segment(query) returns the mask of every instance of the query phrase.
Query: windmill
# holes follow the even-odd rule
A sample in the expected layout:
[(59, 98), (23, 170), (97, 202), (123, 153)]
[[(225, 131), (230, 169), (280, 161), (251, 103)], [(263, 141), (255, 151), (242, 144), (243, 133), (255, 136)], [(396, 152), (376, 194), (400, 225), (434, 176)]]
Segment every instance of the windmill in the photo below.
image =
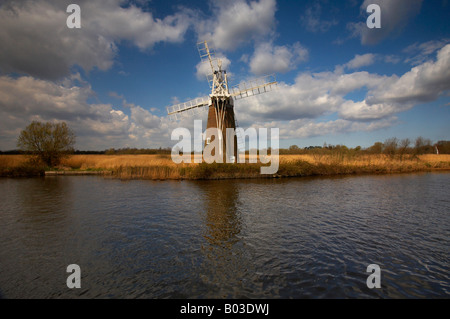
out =
[[(228, 154), (227, 162), (233, 162), (237, 159), (238, 149), (237, 137), (234, 133), (236, 131), (237, 123), (234, 111), (234, 101), (244, 98), (264, 93), (273, 89), (277, 84), (274, 75), (265, 76), (248, 82), (244, 82), (234, 87), (229, 87), (228, 83), (227, 72), (222, 69), (222, 61), (215, 57), (214, 50), (210, 47), (206, 41), (196, 43), (202, 63), (207, 63), (211, 73), (206, 74), (211, 90), (210, 95), (172, 106), (167, 108), (168, 115), (175, 119), (188, 114), (197, 114), (208, 109), (207, 129), (205, 139), (205, 145), (212, 143), (217, 136), (219, 140), (218, 147), (219, 156), (224, 156)], [(233, 129), (233, 135), (227, 135), (227, 129)]]

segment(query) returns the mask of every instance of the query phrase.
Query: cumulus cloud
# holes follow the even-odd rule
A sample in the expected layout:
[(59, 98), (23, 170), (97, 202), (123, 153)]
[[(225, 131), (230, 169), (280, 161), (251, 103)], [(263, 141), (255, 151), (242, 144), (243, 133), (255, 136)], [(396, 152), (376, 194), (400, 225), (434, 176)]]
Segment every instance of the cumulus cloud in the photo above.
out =
[(159, 19), (154, 18), (150, 12), (145, 12), (133, 5), (123, 8), (120, 0), (105, 0), (95, 1), (81, 0), (77, 2), (81, 9), (81, 29), (69, 29), (66, 25), (66, 20), (69, 14), (65, 12), (67, 7), (73, 1), (65, 0), (59, 1), (43, 0), (41, 1), (20, 1), (8, 2), (0, 7), (0, 70), (6, 73), (15, 72), (28, 74), (39, 78), (55, 80), (68, 76), (72, 66), (78, 65), (87, 71), (97, 68), (101, 70), (107, 70), (112, 66), (117, 50), (117, 44), (122, 41), (127, 41), (144, 50), (151, 48), (158, 42), (180, 42), (191, 23), (188, 15), (182, 11)]
[[(375, 74), (363, 71), (346, 73), (336, 71), (315, 73), (307, 72), (299, 73), (293, 84), (280, 83), (277, 90), (250, 98), (236, 101), (235, 106), (236, 115), (241, 126), (279, 127), (281, 138), (296, 138), (339, 133), (376, 130), (392, 126), (397, 122), (396, 115), (413, 107), (419, 103), (436, 100), (450, 90), (450, 43), (439, 50), (435, 59), (416, 66), (401, 76), (393, 75), (389, 76)], [(2, 149), (13, 148), (20, 130), (33, 120), (49, 121), (64, 120), (74, 128), (79, 138), (77, 147), (103, 149), (112, 145), (145, 147), (170, 145), (170, 130), (177, 126), (192, 128), (192, 118), (188, 118), (179, 123), (172, 123), (137, 105), (126, 102), (124, 97), (116, 93), (111, 94), (128, 107), (122, 108), (109, 104), (91, 104), (87, 102), (93, 93), (89, 86), (76, 86), (72, 84), (77, 77), (56, 83), (29, 77), (18, 77), (0, 76), (0, 118)], [(356, 101), (349, 99), (347, 95), (364, 88), (368, 91), (363, 100)], [(327, 120), (328, 116), (337, 116), (337, 119)]]
[(139, 106), (134, 106), (136, 107), (131, 108), (131, 120), (141, 127), (149, 129), (158, 128), (159, 128), (161, 120), (160, 118), (152, 114), (147, 110), (146, 110)]
[(347, 101), (341, 105), (340, 116), (343, 118), (353, 120), (371, 120), (388, 117), (411, 108), (415, 105), (419, 103), (434, 101), (450, 89), (450, 44), (443, 48), (438, 52), (436, 61), (429, 61), (411, 69), (411, 70), (400, 77), (394, 75), (385, 78), (376, 85), (370, 88), (364, 101), (355, 102), (351, 101)]
[[(435, 100), (450, 90), (450, 44), (439, 51), (435, 60), (427, 62), (413, 68), (402, 76), (383, 76), (366, 72), (356, 72), (345, 74), (340, 71), (315, 73), (305, 72), (299, 74), (292, 85), (281, 83), (276, 91), (238, 101), (235, 107), (239, 122), (249, 126), (256, 122), (260, 124), (276, 122), (279, 127), (287, 127), (299, 137), (314, 136), (315, 132), (324, 134), (336, 132), (332, 130), (346, 131), (373, 130), (387, 127), (396, 123), (396, 114), (410, 109), (419, 103)], [(347, 94), (366, 88), (366, 97), (360, 101), (354, 101), (347, 98)], [(339, 119), (333, 121), (317, 122), (318, 119), (335, 113)], [(293, 136), (294, 133), (282, 135), (280, 130), (280, 136)], [(295, 125), (301, 125), (300, 130), (295, 130)]]
[(384, 82), (378, 87), (370, 92), (370, 96), (368, 98), (368, 102), (374, 104), (381, 101), (395, 103), (412, 103), (427, 102), (435, 100), (446, 91), (450, 90), (450, 43), (438, 51), (436, 61), (428, 61), (411, 69), (411, 70), (400, 77), (392, 76), (389, 80)]
[(368, 14), (366, 13), (367, 7), (371, 4), (376, 4), (380, 6), (381, 10), (381, 28), (369, 29), (366, 24), (366, 21), (357, 23), (349, 23), (347, 26), (354, 36), (359, 36), (363, 45), (372, 45), (380, 42), (392, 35), (398, 35), (409, 22), (413, 18), (420, 12), (423, 0), (365, 0), (361, 6), (361, 15), (367, 18)]
[(364, 87), (369, 88), (374, 88), (386, 79), (385, 77), (365, 72), (356, 72), (349, 74), (342, 74), (339, 72), (325, 72), (317, 73), (303, 72), (298, 75), (294, 84), (290, 85), (283, 83), (279, 84), (277, 90), (269, 93), (238, 101), (236, 108), (237, 111), (242, 111), (241, 116), (247, 121), (256, 120), (264, 121), (271, 120), (282, 120), (286, 121), (294, 119), (301, 119), (308, 118), (313, 119), (321, 116), (338, 112), (345, 101), (345, 96), (349, 93)]
[(309, 52), (298, 41), (292, 45), (280, 46), (275, 46), (271, 43), (263, 43), (258, 46), (250, 60), (250, 71), (254, 74), (258, 75), (272, 73), (285, 73), (296, 68), (299, 63), (307, 60)]
[(392, 116), (394, 114), (408, 109), (413, 106), (410, 104), (396, 104), (390, 103), (368, 104), (366, 100), (355, 102), (350, 100), (343, 103), (340, 109), (339, 113), (340, 117), (346, 120), (361, 121), (373, 121)]
[(396, 116), (389, 118), (367, 123), (363, 122), (358, 122), (342, 119), (320, 122), (316, 122), (312, 120), (306, 119), (293, 120), (286, 123), (271, 123), (272, 126), (276, 127), (280, 127), (280, 136), (284, 139), (288, 139), (307, 138), (327, 135), (366, 131), (374, 131), (389, 127), (395, 124), (397, 120)]
[[(145, 147), (160, 145), (167, 143), (168, 134), (162, 134), (165, 120), (154, 115), (149, 111), (134, 105), (130, 105), (130, 116), (126, 114), (118, 107), (108, 104), (93, 104), (87, 102), (93, 93), (89, 86), (81, 87), (70, 85), (70, 86), (26, 76), (15, 78), (8, 76), (0, 76), (0, 120), (2, 149), (11, 149), (15, 148), (16, 139), (22, 129), (33, 120), (44, 121), (66, 121), (74, 130), (77, 136), (77, 147), (82, 148), (106, 149), (114, 145), (125, 146), (131, 143)], [(130, 136), (135, 137), (136, 141), (131, 141)]]
[[(435, 59), (419, 65), (402, 75), (385, 76), (362, 71), (347, 73), (338, 72), (300, 73), (293, 84), (280, 83), (277, 90), (250, 98), (236, 101), (235, 106), (236, 115), (241, 126), (279, 127), (281, 138), (297, 138), (346, 132), (369, 131), (381, 129), (394, 125), (397, 121), (396, 115), (422, 102), (435, 100), (450, 91), (450, 44), (439, 50)], [(15, 78), (8, 76), (0, 76), (0, 118), (2, 149), (14, 148), (16, 139), (21, 129), (33, 120), (49, 121), (64, 120), (74, 129), (79, 137), (77, 147), (87, 149), (91, 148), (100, 149), (115, 146), (157, 147), (170, 145), (170, 130), (179, 126), (192, 128), (192, 118), (187, 118), (181, 122), (172, 123), (137, 105), (126, 102), (122, 95), (110, 94), (128, 105), (125, 109), (109, 104), (91, 104), (87, 102), (93, 93), (89, 86), (76, 86), (72, 84), (77, 77), (56, 83), (27, 76)], [(349, 99), (346, 95), (364, 88), (368, 91), (362, 100), (356, 101)], [(329, 121), (328, 116), (338, 117)]]
[(210, 40), (214, 41), (216, 48), (224, 50), (233, 50), (243, 43), (247, 43), (252, 40), (256, 40), (273, 35), (275, 23), (276, 0), (262, 0), (256, 1), (234, 0), (232, 1), (216, 1), (212, 2), (213, 17), (197, 23), (196, 26), (200, 41), (206, 40)]
[(360, 55), (356, 54), (354, 58), (346, 64), (345, 65), (346, 68), (351, 69), (358, 69), (364, 66), (367, 66), (372, 65), (375, 61), (376, 55), (374, 54), (368, 54)]
[[(10, 1), (0, 7), (0, 41), (7, 44), (0, 47), (0, 68), (2, 72), (26, 73), (33, 76), (0, 76), (0, 137), (2, 150), (14, 148), (17, 135), (31, 120), (50, 121), (66, 121), (78, 135), (78, 149), (103, 149), (111, 147), (156, 147), (170, 145), (170, 130), (177, 126), (192, 127), (192, 118), (173, 124), (165, 118), (153, 114), (154, 109), (148, 110), (126, 101), (126, 97), (113, 92), (109, 95), (118, 100), (119, 105), (89, 102), (95, 93), (79, 74), (70, 74), (71, 66), (78, 65), (87, 71), (95, 67), (105, 71), (113, 65), (118, 43), (126, 41), (144, 50), (152, 48), (157, 42), (180, 42), (189, 26), (194, 23), (200, 39), (214, 39), (217, 49), (232, 50), (250, 41), (256, 47), (253, 55), (243, 56), (242, 60), (249, 64), (250, 71), (255, 74), (289, 72), (308, 59), (308, 51), (299, 43), (281, 46), (274, 45), (274, 34), (276, 5), (274, 0), (246, 1), (242, 0), (211, 2), (213, 16), (201, 22), (192, 20), (192, 12), (180, 11), (160, 19), (156, 18), (150, 13), (132, 5), (122, 7), (120, 0), (102, 1), (79, 0), (83, 13), (81, 30), (69, 30), (65, 25), (67, 15), (65, 9), (70, 1)], [(348, 63), (338, 66), (334, 72), (300, 72), (293, 83), (280, 83), (277, 91), (237, 101), (235, 108), (238, 120), (243, 127), (258, 125), (281, 128), (280, 137), (295, 138), (349, 132), (377, 130), (395, 125), (397, 113), (410, 109), (418, 103), (436, 100), (450, 90), (450, 45), (447, 40), (413, 45), (404, 50), (411, 60), (405, 61), (415, 66), (403, 75), (385, 76), (358, 70), (381, 59), (393, 63), (398, 62), (399, 57), (370, 54), (357, 55)], [(383, 14), (383, 27), (388, 26), (380, 35), (358, 33), (364, 43), (377, 43), (393, 33), (396, 28), (406, 24), (420, 8), (421, 0), (408, 0), (408, 10), (401, 11), (393, 2), (380, 0), (376, 3), (384, 4), (400, 15), (391, 22), (384, 21), (389, 18)], [(349, 99), (348, 94), (363, 89), (367, 91), (366, 96), (356, 101)], [(197, 76), (203, 80), (210, 67), (200, 63), (197, 67)], [(224, 69), (230, 68), (231, 60), (221, 54)], [(405, 6), (405, 0), (397, 0)]]

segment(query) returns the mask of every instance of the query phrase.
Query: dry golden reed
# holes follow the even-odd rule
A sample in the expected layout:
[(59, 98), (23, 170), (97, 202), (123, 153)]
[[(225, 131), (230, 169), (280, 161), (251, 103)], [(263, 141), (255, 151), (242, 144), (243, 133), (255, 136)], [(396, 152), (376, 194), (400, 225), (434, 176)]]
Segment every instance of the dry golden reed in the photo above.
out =
[[(124, 179), (155, 179), (159, 180), (170, 179), (192, 179), (243, 178), (264, 177), (259, 174), (259, 170), (262, 164), (175, 164), (172, 160), (170, 155), (74, 155), (64, 159), (58, 169), (63, 170), (85, 170), (112, 171), (112, 176)], [(396, 157), (380, 154), (373, 155), (361, 154), (352, 156), (335, 154), (310, 154), (306, 155), (280, 155), (280, 167), (277, 176), (302, 176), (373, 173), (394, 173), (436, 170), (450, 170), (450, 155), (437, 155), (431, 154), (416, 156)], [(27, 157), (23, 155), (0, 155), (0, 172), (17, 168), (27, 166)]]
[(13, 168), (18, 167), (22, 165), (27, 162), (27, 160), (26, 156), (20, 155), (0, 155), (0, 168)]

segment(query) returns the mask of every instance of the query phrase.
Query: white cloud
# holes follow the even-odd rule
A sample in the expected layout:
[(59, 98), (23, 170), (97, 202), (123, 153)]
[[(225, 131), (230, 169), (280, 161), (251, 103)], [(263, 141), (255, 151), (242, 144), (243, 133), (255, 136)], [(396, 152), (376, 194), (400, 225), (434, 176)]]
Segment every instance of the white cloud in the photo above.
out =
[(385, 103), (373, 104), (369, 105), (366, 100), (355, 102), (350, 100), (343, 103), (340, 109), (339, 113), (340, 117), (347, 120), (360, 121), (369, 121), (378, 120), (383, 118), (390, 117), (394, 114), (411, 108), (414, 105), (408, 104), (401, 104)]
[[(276, 91), (237, 101), (235, 108), (240, 123), (248, 126), (255, 122), (262, 123), (277, 121), (280, 128), (285, 126), (303, 136), (313, 136), (316, 132), (325, 134), (334, 130), (348, 131), (359, 130), (373, 130), (395, 124), (395, 115), (412, 108), (419, 103), (433, 101), (448, 93), (450, 89), (450, 44), (438, 51), (436, 60), (425, 63), (413, 68), (402, 76), (383, 76), (366, 72), (356, 72), (345, 74), (339, 71), (315, 73), (304, 72), (298, 75), (293, 85), (281, 83)], [(347, 94), (363, 89), (367, 89), (367, 94), (362, 100), (356, 101), (346, 98)], [(334, 121), (316, 122), (320, 119), (335, 113), (339, 119)], [(292, 127), (296, 123), (303, 126), (298, 131)]]
[(392, 76), (389, 81), (385, 81), (380, 86), (369, 92), (368, 103), (374, 104), (380, 102), (399, 103), (415, 103), (432, 101), (436, 99), (445, 92), (450, 90), (450, 43), (438, 51), (436, 61), (429, 61), (415, 67), (400, 77)]
[(402, 51), (410, 56), (404, 61), (413, 65), (418, 65), (423, 63), (430, 59), (430, 56), (450, 42), (450, 39), (445, 39), (441, 40), (434, 40), (423, 43), (415, 43), (409, 46)]
[(46, 79), (59, 79), (69, 75), (71, 66), (79, 65), (86, 71), (96, 68), (106, 70), (112, 66), (117, 50), (117, 42), (128, 41), (142, 49), (147, 49), (159, 42), (180, 42), (191, 23), (189, 16), (185, 13), (179, 12), (161, 19), (155, 19), (150, 12), (144, 12), (133, 5), (122, 9), (120, 0), (105, 0), (95, 1), (81, 0), (77, 2), (81, 9), (81, 29), (69, 29), (66, 25), (66, 20), (68, 16), (66, 12), (67, 5), (74, 1), (57, 1), (44, 0), (40, 1), (14, 1), (0, 7), (0, 69), (5, 73), (14, 72), (24, 73)]
[(372, 65), (375, 61), (376, 55), (374, 54), (368, 54), (360, 55), (356, 54), (354, 58), (346, 64), (345, 65), (346, 68), (351, 69), (358, 69), (364, 66), (367, 66)]
[(312, 119), (337, 112), (346, 101), (344, 97), (349, 93), (364, 87), (369, 88), (374, 88), (387, 78), (366, 72), (357, 72), (349, 74), (342, 74), (338, 72), (324, 72), (312, 74), (308, 72), (304, 72), (299, 74), (292, 85), (280, 83), (275, 91), (260, 95), (250, 98), (237, 101), (235, 108), (238, 113), (239, 121), (247, 121), (248, 124), (253, 121), (281, 120), (286, 121), (294, 119), (302, 119), (307, 118)]
[[(89, 86), (81, 87), (63, 85), (44, 80), (36, 79), (29, 76), (14, 78), (7, 76), (0, 76), (0, 105), (1, 149), (14, 149), (19, 131), (27, 126), (32, 120), (45, 121), (64, 121), (73, 128), (77, 136), (77, 148), (84, 149), (104, 149), (112, 147), (135, 146), (148, 147), (166, 145), (168, 134), (160, 134), (168, 127), (165, 120), (154, 115), (139, 106), (129, 104), (131, 116), (126, 115), (123, 110), (110, 104), (91, 104), (86, 102), (93, 93)], [(130, 135), (134, 136), (133, 140), (128, 139)]]
[(365, 0), (361, 6), (361, 14), (366, 20), (369, 15), (366, 11), (368, 6), (371, 4), (378, 4), (381, 9), (381, 28), (377, 29), (369, 29), (366, 24), (366, 21), (357, 23), (349, 23), (347, 26), (349, 30), (353, 33), (353, 36), (357, 36), (361, 38), (361, 43), (367, 45), (377, 44), (392, 35), (399, 35), (402, 30), (406, 27), (410, 20), (416, 16), (420, 12), (423, 0)]
[(263, 43), (258, 45), (253, 55), (250, 60), (250, 71), (254, 74), (258, 75), (272, 73), (284, 73), (289, 71), (295, 69), (300, 62), (305, 62), (308, 58), (308, 50), (303, 47), (299, 42), (292, 45), (280, 46), (275, 46), (271, 43)]
[(274, 127), (280, 127), (280, 138), (285, 139), (290, 139), (307, 138), (328, 135), (333, 135), (345, 133), (365, 131), (374, 131), (389, 127), (395, 124), (397, 120), (396, 116), (390, 118), (372, 122), (358, 122), (342, 119), (319, 122), (307, 119), (303, 119), (280, 123), (270, 123)]
[(438, 52), (436, 61), (429, 61), (411, 69), (411, 70), (400, 77), (395, 75), (385, 78), (374, 86), (370, 88), (364, 101), (357, 102), (347, 101), (341, 105), (340, 116), (346, 119), (357, 120), (372, 120), (391, 116), (396, 113), (404, 111), (409, 109), (420, 103), (433, 101), (450, 90), (450, 44), (443, 48)]
[(142, 49), (150, 48), (155, 44), (159, 42), (181, 42), (185, 33), (191, 22), (189, 16), (181, 12), (167, 16), (162, 19), (155, 19), (150, 12), (144, 12), (139, 8), (132, 6), (125, 8), (120, 7), (121, 1), (114, 0), (101, 3), (101, 1), (89, 1), (85, 3), (82, 10), (87, 12), (83, 17), (83, 28), (88, 28), (114, 41), (126, 40), (131, 42)]
[(131, 117), (132, 121), (136, 123), (138, 125), (148, 129), (157, 128), (160, 126), (161, 119), (153, 114), (152, 115), (150, 111), (146, 110), (139, 106), (138, 106), (131, 108)]
[(276, 0), (270, 0), (249, 1), (243, 0), (234, 0), (232, 1), (215, 1), (211, 2), (214, 13), (212, 17), (206, 20), (197, 22), (196, 27), (200, 41), (214, 41), (216, 49), (229, 50), (235, 50), (239, 45), (247, 43), (252, 40), (256, 40), (273, 35), (273, 31), (275, 23)]
[[(300, 73), (293, 84), (280, 83), (277, 90), (250, 98), (236, 101), (235, 106), (236, 115), (242, 127), (256, 126), (279, 127), (281, 138), (296, 138), (347, 132), (370, 131), (384, 128), (397, 124), (396, 115), (415, 106), (419, 103), (436, 100), (450, 91), (450, 44), (438, 51), (436, 60), (426, 62), (415, 67), (401, 76), (383, 76), (366, 72), (353, 72), (348, 74), (340, 72)], [(14, 149), (16, 139), (20, 131), (33, 120), (49, 121), (64, 120), (74, 129), (78, 137), (77, 147), (81, 149), (105, 149), (111, 147), (155, 147), (171, 145), (169, 132), (175, 127), (182, 126), (192, 128), (192, 118), (172, 123), (133, 103), (128, 103), (123, 96), (111, 93), (123, 103), (121, 107), (108, 104), (91, 104), (87, 102), (93, 93), (88, 85), (80, 87), (69, 84), (74, 80), (67, 79), (58, 83), (26, 77), (13, 78), (8, 76), (0, 76), (0, 149)], [(347, 94), (366, 88), (368, 93), (360, 100), (350, 100)], [(330, 121), (329, 116), (338, 118)]]
[[(0, 76), (0, 136), (2, 149), (14, 148), (18, 133), (33, 119), (45, 121), (65, 120), (75, 129), (78, 136), (77, 147), (98, 149), (128, 145), (146, 147), (170, 145), (170, 129), (175, 126), (189, 127), (193, 122), (189, 119), (181, 123), (172, 123), (135, 104), (127, 102), (124, 96), (114, 93), (110, 95), (122, 101), (120, 106), (108, 104), (91, 104), (87, 102), (94, 93), (77, 73), (68, 78), (71, 66), (78, 64), (87, 71), (96, 68), (106, 70), (112, 66), (119, 41), (127, 41), (144, 50), (159, 42), (180, 42), (190, 24), (195, 23), (201, 39), (214, 39), (217, 49), (232, 50), (238, 46), (250, 42), (255, 45), (254, 55), (242, 57), (242, 61), (247, 61), (253, 74), (291, 71), (308, 58), (308, 51), (299, 44), (280, 46), (273, 45), (276, 4), (274, 0), (245, 1), (241, 0), (212, 3), (214, 15), (203, 22), (192, 22), (191, 12), (179, 12), (161, 19), (154, 18), (152, 14), (132, 6), (121, 8), (119, 0), (107, 1), (90, 1), (82, 0), (78, 2), (83, 11), (82, 30), (70, 30), (65, 27), (67, 2), (41, 1), (12, 2), (0, 8), (0, 68), (4, 72), (24, 72), (43, 79), (62, 79), (57, 83), (26, 76), (18, 77)], [(391, 126), (397, 121), (395, 115), (425, 101), (433, 101), (450, 90), (450, 44), (445, 40), (412, 45), (403, 52), (411, 56), (405, 61), (416, 66), (401, 76), (383, 76), (367, 72), (353, 72), (362, 67), (372, 65), (381, 56), (373, 54), (356, 55), (353, 59), (333, 72), (300, 72), (292, 84), (280, 83), (277, 91), (236, 102), (237, 117), (244, 127), (252, 125), (275, 126), (282, 128), (280, 135), (284, 138), (294, 138), (346, 132), (375, 130)], [(380, 42), (406, 24), (420, 10), (421, 0), (393, 1), (374, 0), (369, 2), (382, 4), (383, 15), (382, 30), (378, 33), (360, 30), (361, 41), (366, 44)], [(360, 101), (349, 100), (347, 94), (366, 88), (368, 94)], [(197, 64), (197, 75), (201, 80), (209, 70), (208, 64)], [(223, 68), (227, 70), (232, 62), (222, 54)], [(384, 61), (394, 63), (399, 62), (399, 57), (385, 56)], [(336, 120), (322, 120), (329, 115), (338, 116)], [(76, 80), (84, 86), (74, 86)], [(314, 27), (314, 20), (309, 20), (310, 26)], [(430, 57), (438, 51), (437, 59)], [(315, 32), (326, 31), (319, 28)]]

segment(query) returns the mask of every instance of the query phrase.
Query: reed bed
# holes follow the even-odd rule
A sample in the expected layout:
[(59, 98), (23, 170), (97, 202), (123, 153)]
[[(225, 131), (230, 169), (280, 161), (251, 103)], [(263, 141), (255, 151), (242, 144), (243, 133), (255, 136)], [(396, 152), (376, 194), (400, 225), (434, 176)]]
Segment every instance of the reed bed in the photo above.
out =
[(41, 165), (31, 160), (27, 157), (22, 155), (0, 155), (0, 177), (18, 177), (41, 176), (45, 174), (45, 168)]
[(361, 155), (345, 156), (337, 155), (325, 155), (321, 156), (313, 155), (280, 155), (280, 164), (287, 163), (292, 163), (301, 160), (316, 165), (334, 165), (345, 166), (383, 168), (387, 170), (395, 170), (405, 168), (415, 169), (430, 168), (444, 168), (450, 166), (450, 155), (445, 154), (441, 155), (430, 154), (415, 156), (406, 156), (402, 157), (396, 156), (392, 157), (384, 154), (374, 154), (372, 155), (366, 154)]
[[(273, 176), (265, 176), (260, 174), (260, 168), (269, 164), (254, 163), (238, 164), (208, 164), (204, 163), (198, 164), (175, 164), (172, 160), (170, 155), (157, 155), (74, 155), (63, 160), (60, 166), (55, 169), (62, 170), (91, 171), (89, 170), (108, 171), (112, 177), (124, 179), (146, 179), (161, 180), (172, 179), (176, 180), (185, 179), (211, 179), (276, 177), (355, 174), (374, 174), (413, 172), (439, 170), (450, 170), (450, 155), (436, 155), (430, 154), (417, 156), (395, 157), (381, 154), (371, 155), (365, 154), (351, 155), (334, 154), (280, 155), (279, 171)], [(15, 176), (42, 175), (44, 168), (38, 167), (34, 164), (29, 162), (27, 157), (23, 155), (0, 155), (0, 176)]]
[(26, 163), (27, 161), (27, 157), (22, 155), (0, 155), (0, 168), (11, 168), (18, 167)]
[(69, 167), (73, 169), (79, 169), (83, 170), (90, 169), (115, 169), (119, 167), (137, 167), (160, 166), (178, 167), (171, 159), (171, 155), (74, 155), (63, 160), (61, 164), (62, 167)]

